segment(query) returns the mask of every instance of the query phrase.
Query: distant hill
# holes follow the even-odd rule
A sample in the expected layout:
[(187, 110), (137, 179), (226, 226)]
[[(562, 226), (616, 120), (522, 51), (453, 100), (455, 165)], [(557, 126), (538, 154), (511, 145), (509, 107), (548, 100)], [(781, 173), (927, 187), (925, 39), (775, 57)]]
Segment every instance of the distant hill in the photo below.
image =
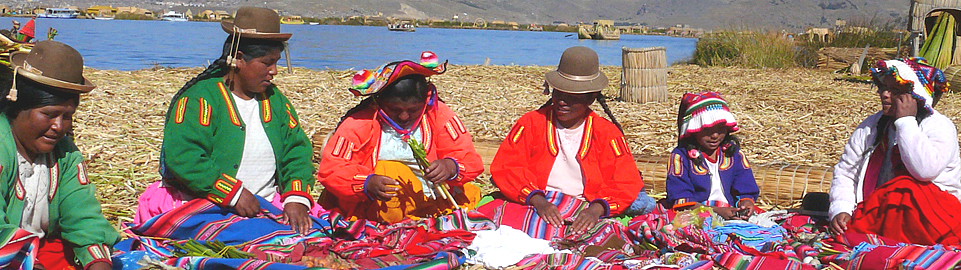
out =
[[(189, 7), (196, 14), (205, 9), (222, 9), (232, 11), (241, 5), (264, 6), (277, 9), (286, 14), (316, 17), (327, 17), (357, 15), (378, 15), (423, 19), (450, 19), (457, 15), (460, 20), (469, 21), (481, 18), (489, 22), (495, 20), (544, 24), (560, 21), (568, 23), (589, 22), (595, 19), (610, 19), (618, 22), (639, 23), (654, 27), (667, 27), (681, 24), (696, 28), (713, 29), (734, 27), (753, 29), (763, 28), (779, 30), (800, 31), (810, 26), (821, 27), (832, 27), (836, 19), (865, 22), (872, 20), (882, 23), (893, 23), (902, 28), (906, 28), (910, 0), (641, 0), (398, 0), (276, 0), (272, 1), (246, 0), (223, 0), (207, 2), (192, 0), (178, 0), (195, 5), (201, 3), (206, 7)], [(133, 5), (154, 10), (171, 9), (181, 11), (189, 8), (165, 6), (179, 1), (148, 2), (140, 0), (58, 0), (56, 5), (67, 5), (87, 6), (97, 4), (107, 4), (115, 6)], [(43, 4), (49, 0), (31, 1), (30, 5)], [(28, 0), (13, 0), (20, 3)]]
[(449, 19), (456, 15), (463, 20), (471, 21), (475, 19), (514, 21), (521, 23), (550, 23), (555, 21), (574, 22), (589, 22), (595, 19), (609, 19), (621, 22), (641, 23), (651, 26), (667, 27), (682, 24), (697, 28), (712, 29), (734, 27), (781, 29), (798, 32), (809, 26), (822, 27), (832, 27), (836, 19), (895, 23), (902, 28), (906, 28), (910, 0), (659, 0), (544, 0), (540, 1), (522, 0), (344, 0), (280, 0), (270, 3), (285, 11), (308, 16), (333, 15), (367, 15), (379, 12), (386, 16), (418, 18)]

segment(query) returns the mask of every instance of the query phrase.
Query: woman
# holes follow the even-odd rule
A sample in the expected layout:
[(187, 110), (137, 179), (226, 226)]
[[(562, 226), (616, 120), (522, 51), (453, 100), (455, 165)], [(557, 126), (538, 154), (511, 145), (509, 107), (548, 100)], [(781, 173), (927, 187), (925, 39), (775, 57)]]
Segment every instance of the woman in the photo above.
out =
[[(629, 209), (637, 197), (649, 211), (654, 202), (642, 191), (643, 183), (630, 150), (616, 121), (609, 111), (599, 92), (609, 85), (606, 76), (600, 71), (596, 52), (586, 47), (576, 46), (563, 51), (557, 70), (546, 73), (546, 85), (552, 97), (542, 108), (527, 113), (518, 120), (500, 146), (491, 165), (492, 180), (510, 203), (519, 205), (498, 210), (497, 205), (506, 205), (496, 200), (478, 209), (503, 224), (526, 231), (533, 237), (547, 239), (562, 236), (567, 224), (575, 232), (582, 232), (597, 224), (601, 218), (618, 215)], [(598, 116), (589, 107), (596, 99), (615, 123)], [(531, 220), (521, 220), (531, 208), (537, 212)], [(543, 224), (549, 225), (542, 228), (524, 228), (528, 224)], [(573, 202), (574, 207), (559, 208), (560, 202)]]
[(0, 228), (20, 228), (40, 238), (36, 262), (47, 269), (111, 269), (110, 247), (120, 239), (118, 233), (102, 215), (100, 204), (95, 196), (95, 187), (86, 177), (82, 156), (71, 137), (73, 116), (79, 104), (79, 94), (90, 92), (96, 86), (83, 77), (83, 61), (81, 55), (71, 47), (55, 41), (41, 41), (29, 52), (14, 52), (9, 58), (14, 69), (12, 81), (4, 80), (3, 89), (9, 90), (0, 104), (1, 115), (0, 128), (0, 154), (0, 191), (4, 193), (0, 221)]
[(311, 146), (289, 101), (271, 81), (277, 70), (276, 64), (291, 34), (279, 32), (279, 16), (272, 10), (263, 8), (241, 7), (234, 22), (222, 22), (222, 28), (230, 35), (224, 43), (223, 55), (202, 73), (187, 83), (174, 95), (166, 118), (161, 156), (161, 174), (165, 180), (152, 185), (141, 195), (135, 223), (141, 223), (194, 197), (206, 199), (219, 206), (231, 209), (241, 216), (254, 217), (262, 211), (255, 194), (272, 202), (282, 209), (293, 230), (303, 233), (312, 226), (307, 212), (313, 204), (309, 192), (314, 183)]
[[(399, 61), (386, 64), (374, 72), (364, 70), (355, 75), (350, 91), (356, 95), (369, 97), (347, 112), (324, 148), (317, 178), (325, 187), (318, 202), (326, 209), (339, 212), (352, 219), (365, 219), (377, 222), (395, 223), (404, 219), (443, 215), (459, 207), (473, 208), (480, 197), (480, 190), (471, 183), (484, 169), (481, 159), (474, 149), (471, 137), (458, 117), (437, 95), (437, 89), (426, 77), (446, 72), (446, 62), (440, 64), (433, 52), (423, 52), (419, 62)], [(419, 164), (409, 144), (412, 140), (423, 146), (427, 164)]]
[(830, 192), (831, 203), (829, 214), (831, 218), (830, 230), (837, 235), (851, 229), (857, 232), (877, 234), (900, 241), (921, 244), (961, 244), (961, 216), (956, 209), (961, 209), (961, 163), (956, 128), (952, 121), (933, 108), (948, 86), (940, 70), (931, 66), (922, 58), (911, 59), (879, 61), (871, 71), (881, 102), (881, 111), (867, 118), (853, 132), (835, 169)]

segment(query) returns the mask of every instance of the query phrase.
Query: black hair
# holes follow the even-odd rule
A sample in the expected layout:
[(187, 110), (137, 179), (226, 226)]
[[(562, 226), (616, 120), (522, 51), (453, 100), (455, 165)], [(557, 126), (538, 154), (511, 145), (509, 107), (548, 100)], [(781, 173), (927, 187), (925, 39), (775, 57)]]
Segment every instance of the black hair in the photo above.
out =
[[(610, 110), (606, 102), (607, 97), (600, 92), (596, 92), (597, 95), (595, 99), (601, 106), (606, 115), (609, 117), (611, 121), (621, 132), (623, 135), (623, 130), (621, 124), (617, 121), (615, 117)], [(539, 107), (539, 109), (549, 106), (553, 105), (553, 99), (549, 98), (544, 104)]]
[(373, 104), (378, 100), (384, 101), (388, 99), (397, 99), (403, 102), (426, 100), (429, 94), (429, 83), (424, 75), (416, 74), (412, 74), (400, 78), (385, 87), (376, 93), (366, 98), (345, 113), (340, 119), (335, 129), (350, 115), (367, 108)]
[(5, 97), (10, 93), (13, 82), (13, 73), (8, 67), (4, 66), (0, 72), (4, 75), (0, 75), (0, 111), (10, 120), (14, 119), (21, 111), (47, 106), (60, 104), (69, 101), (73, 100), (77, 106), (79, 103), (79, 93), (68, 92), (62, 91), (55, 87), (48, 86), (34, 81), (20, 75), (16, 75), (17, 101), (11, 101)]
[[(225, 76), (229, 70), (227, 62), (228, 56), (232, 56), (234, 52), (231, 47), (234, 36), (230, 35), (224, 42), (221, 56), (208, 66), (205, 70), (189, 81), (175, 93), (168, 107), (168, 111), (173, 109), (177, 99), (188, 89), (198, 82), (209, 78)], [(251, 38), (240, 38), (239, 45), (233, 44), (237, 47), (237, 51), (243, 52), (242, 60), (249, 61), (255, 58), (262, 57), (274, 51), (282, 51), (285, 47), (285, 43), (281, 41)]]

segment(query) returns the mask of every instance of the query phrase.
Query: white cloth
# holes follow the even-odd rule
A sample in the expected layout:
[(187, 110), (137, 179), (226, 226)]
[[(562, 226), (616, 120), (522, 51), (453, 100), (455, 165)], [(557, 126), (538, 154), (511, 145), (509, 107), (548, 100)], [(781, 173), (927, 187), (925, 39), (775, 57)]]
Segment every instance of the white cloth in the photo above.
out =
[(49, 168), (47, 163), (49, 154), (37, 156), (32, 163), (28, 161), (18, 153), (17, 156), (20, 181), (23, 185), (25, 192), (23, 210), (19, 227), (25, 230), (38, 235), (42, 239), (49, 224), (49, 203), (48, 199), (50, 187), (50, 175)]
[(584, 124), (582, 121), (578, 126), (568, 129), (556, 125), (557, 140), (559, 145), (558, 150), (559, 152), (553, 164), (545, 189), (551, 191), (557, 191), (577, 198), (581, 200), (586, 200), (584, 196), (584, 177), (577, 156), (583, 138)]
[[(408, 143), (403, 140), (403, 136), (394, 130), (389, 124), (381, 123), (381, 134), (380, 147), (378, 155), (378, 160), (391, 161), (397, 161), (409, 167), (422, 184), (422, 188), (425, 196), (431, 198), (435, 198), (434, 190), (428, 185)], [(419, 126), (410, 133), (409, 139), (416, 140), (422, 138), (422, 130)]]
[[(895, 131), (889, 136), (894, 138), (899, 148), (902, 161), (910, 174), (920, 181), (930, 181), (941, 189), (961, 199), (961, 156), (959, 150), (956, 127), (950, 119), (932, 109), (933, 113), (918, 124), (915, 117), (903, 117), (894, 121)], [(840, 213), (852, 213), (858, 203), (863, 200), (862, 187), (865, 173), (871, 153), (868, 150), (878, 134), (876, 125), (882, 115), (880, 112), (866, 118), (853, 132), (834, 170), (830, 193), (831, 202), (829, 212), (831, 218)]]
[(721, 157), (719, 156), (718, 160), (713, 162), (706, 159), (705, 158), (705, 162), (708, 168), (711, 178), (711, 189), (710, 194), (708, 200), (729, 203), (725, 195), (721, 181), (719, 171), (719, 162)]
[(277, 192), (277, 185), (275, 180), (276, 162), (272, 146), (263, 127), (259, 102), (256, 98), (244, 100), (234, 95), (234, 100), (240, 117), (245, 125), (245, 141), (243, 147), (243, 155), (235, 178), (243, 182), (243, 187), (253, 193), (270, 201)]
[(498, 229), (494, 230), (473, 231), (476, 235), (471, 244), (466, 248), (475, 252), (465, 252), (467, 255), (466, 262), (473, 264), (481, 264), (490, 269), (499, 269), (510, 266), (515, 264), (528, 255), (533, 254), (550, 254), (562, 252), (554, 249), (550, 245), (550, 241), (546, 240), (533, 238), (522, 231), (512, 228), (506, 225), (501, 225)]

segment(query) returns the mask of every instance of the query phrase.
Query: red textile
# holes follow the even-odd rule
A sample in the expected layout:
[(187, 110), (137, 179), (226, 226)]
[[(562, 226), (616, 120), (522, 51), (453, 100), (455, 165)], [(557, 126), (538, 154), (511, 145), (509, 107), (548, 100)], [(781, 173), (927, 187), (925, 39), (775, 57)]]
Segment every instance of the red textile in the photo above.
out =
[[(516, 122), (507, 137), (500, 146), (491, 164), (490, 171), (494, 183), (509, 201), (527, 205), (528, 196), (535, 191), (544, 191), (558, 151), (557, 133), (552, 122), (552, 105), (527, 113)], [(584, 178), (584, 196), (588, 201), (603, 200), (608, 204), (610, 215), (618, 215), (628, 208), (644, 185), (630, 150), (622, 134), (613, 123), (592, 112), (585, 121), (584, 134), (577, 158), (580, 162)]]
[(59, 239), (44, 238), (40, 240), (39, 248), (37, 254), (37, 263), (43, 266), (44, 269), (56, 270), (65, 269), (81, 269), (83, 268), (73, 262), (74, 254), (71, 248), (65, 248), (62, 241)]
[[(370, 200), (363, 191), (366, 178), (373, 173), (379, 155), (381, 132), (381, 124), (375, 108), (372, 106), (352, 114), (340, 124), (323, 149), (321, 162), (318, 170), (317, 179), (325, 188), (319, 200), (320, 205), (326, 209), (339, 212), (349, 217), (358, 217), (362, 209), (357, 209)], [(437, 105), (428, 108), (421, 123), (422, 142), (426, 151), (426, 158), (431, 161), (443, 158), (453, 158), (459, 167), (457, 178), (447, 182), (453, 186), (460, 186), (475, 179), (485, 169), (480, 156), (474, 149), (471, 137), (458, 117), (446, 104), (438, 101)]]
[(900, 242), (928, 245), (938, 244), (951, 245), (961, 244), (961, 211), (961, 202), (954, 196), (941, 190), (933, 183), (918, 181), (908, 176), (898, 176), (876, 190), (873, 194), (857, 205), (849, 228), (856, 232), (877, 234)]

